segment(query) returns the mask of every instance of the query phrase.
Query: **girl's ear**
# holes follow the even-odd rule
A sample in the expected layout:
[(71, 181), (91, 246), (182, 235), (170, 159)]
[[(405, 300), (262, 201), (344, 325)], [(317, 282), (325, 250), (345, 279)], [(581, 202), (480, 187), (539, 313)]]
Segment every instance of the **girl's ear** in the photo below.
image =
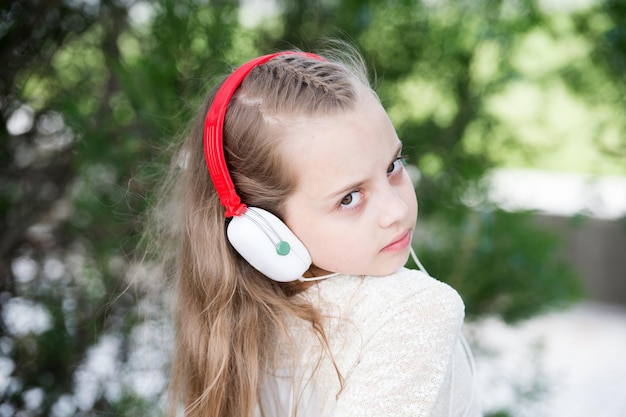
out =
[(288, 282), (301, 279), (306, 270), (311, 266), (311, 257), (305, 246), (286, 225), (277, 217), (268, 211), (254, 207), (248, 207), (241, 215), (233, 217), (227, 228), (227, 235), (230, 243), (235, 249), (249, 264), (272, 280), (280, 282)]

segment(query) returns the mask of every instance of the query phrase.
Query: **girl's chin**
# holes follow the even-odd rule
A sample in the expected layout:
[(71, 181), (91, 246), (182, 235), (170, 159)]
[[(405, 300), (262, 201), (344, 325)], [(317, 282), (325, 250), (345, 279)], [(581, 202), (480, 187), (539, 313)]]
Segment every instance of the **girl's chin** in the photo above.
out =
[(349, 261), (341, 265), (321, 267), (313, 263), (303, 276), (309, 278), (323, 277), (332, 274), (342, 274), (356, 276), (385, 276), (393, 274), (402, 268), (407, 262), (410, 256), (410, 245), (400, 250), (389, 252), (381, 252), (377, 254), (371, 254), (373, 262), (366, 264), (366, 262), (358, 262), (354, 261), (352, 266)]

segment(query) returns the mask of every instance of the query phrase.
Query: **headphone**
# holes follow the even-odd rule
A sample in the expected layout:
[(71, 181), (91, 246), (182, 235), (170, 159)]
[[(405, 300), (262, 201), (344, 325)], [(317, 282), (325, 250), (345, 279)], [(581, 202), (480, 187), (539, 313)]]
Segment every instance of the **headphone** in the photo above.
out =
[(324, 58), (311, 53), (292, 51), (285, 51), (258, 57), (244, 64), (237, 69), (226, 79), (218, 90), (206, 115), (204, 127), (204, 152), (209, 173), (221, 203), (226, 209), (225, 216), (231, 219), (227, 227), (227, 237), (234, 249), (253, 267), (271, 279), (280, 282), (289, 282), (302, 279), (304, 272), (308, 270), (312, 262), (309, 252), (304, 245), (287, 226), (278, 217), (263, 209), (256, 207), (248, 207), (242, 202), (236, 191), (225, 160), (223, 145), (223, 129), (226, 112), (233, 94), (248, 74), (256, 67), (280, 55), (298, 55), (322, 61)]

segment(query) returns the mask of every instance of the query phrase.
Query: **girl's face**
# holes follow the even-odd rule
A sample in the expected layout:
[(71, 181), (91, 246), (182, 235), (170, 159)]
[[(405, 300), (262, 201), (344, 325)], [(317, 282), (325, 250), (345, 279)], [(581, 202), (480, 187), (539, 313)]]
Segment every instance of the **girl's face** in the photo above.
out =
[(297, 187), (286, 201), (284, 221), (306, 246), (313, 260), (312, 275), (320, 275), (335, 272), (357, 275), (387, 275), (396, 271), (406, 263), (409, 253), (409, 247), (417, 216), (417, 204), (414, 188), (401, 161), (401, 143), (384, 109), (371, 92), (363, 91), (355, 110), (338, 116), (324, 116), (300, 119), (290, 126), (284, 151), (297, 178)]

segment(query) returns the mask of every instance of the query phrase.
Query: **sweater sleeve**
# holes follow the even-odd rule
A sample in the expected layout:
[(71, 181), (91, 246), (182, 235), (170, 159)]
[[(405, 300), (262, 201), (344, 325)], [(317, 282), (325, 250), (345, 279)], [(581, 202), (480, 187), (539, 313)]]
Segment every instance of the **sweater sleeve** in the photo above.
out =
[[(362, 343), (359, 354), (346, 377), (344, 389), (337, 398), (333, 417), (347, 417), (389, 416), (396, 417), (424, 417), (432, 415), (434, 406), (442, 388), (451, 362), (455, 345), (459, 336), (464, 314), (463, 304), (456, 291), (442, 283), (428, 278), (426, 285), (402, 287), (398, 299), (387, 300), (388, 309), (382, 311), (370, 310), (365, 319), (359, 324)], [(368, 310), (367, 304), (361, 304), (359, 308)], [(390, 296), (383, 291), (382, 296)]]

